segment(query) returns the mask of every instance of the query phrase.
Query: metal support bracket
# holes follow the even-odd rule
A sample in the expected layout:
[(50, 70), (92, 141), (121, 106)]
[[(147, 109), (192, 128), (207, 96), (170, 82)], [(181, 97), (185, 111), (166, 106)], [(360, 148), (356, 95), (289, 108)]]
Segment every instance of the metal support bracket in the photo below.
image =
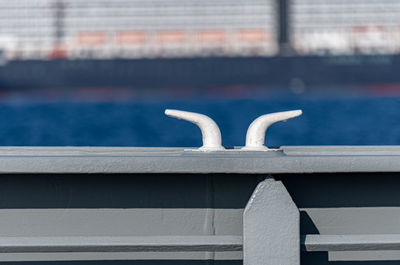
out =
[(299, 211), (288, 192), (281, 181), (276, 181), (272, 178), (268, 178), (259, 184), (252, 195), (245, 209), (243, 220), (244, 226), (243, 237), (244, 265), (300, 265), (300, 222)]

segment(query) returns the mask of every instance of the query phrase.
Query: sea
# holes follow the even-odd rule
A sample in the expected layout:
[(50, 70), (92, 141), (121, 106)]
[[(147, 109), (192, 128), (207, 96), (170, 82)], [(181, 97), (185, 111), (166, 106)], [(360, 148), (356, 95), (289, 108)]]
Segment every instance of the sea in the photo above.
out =
[(76, 101), (48, 102), (44, 101), (14, 100), (0, 102), (0, 146), (106, 146), (159, 147), (196, 147), (201, 145), (201, 132), (196, 126), (188, 122), (171, 118), (164, 115), (165, 109), (177, 109), (205, 114), (215, 120), (220, 127), (224, 146), (231, 147), (244, 145), (247, 128), (254, 119), (261, 115), (274, 112), (302, 109), (304, 115), (288, 121), (275, 124), (268, 129), (266, 137), (266, 145), (274, 147), (288, 145), (400, 145), (400, 97), (344, 96), (275, 96), (259, 98), (235, 99), (182, 99), (126, 101)]

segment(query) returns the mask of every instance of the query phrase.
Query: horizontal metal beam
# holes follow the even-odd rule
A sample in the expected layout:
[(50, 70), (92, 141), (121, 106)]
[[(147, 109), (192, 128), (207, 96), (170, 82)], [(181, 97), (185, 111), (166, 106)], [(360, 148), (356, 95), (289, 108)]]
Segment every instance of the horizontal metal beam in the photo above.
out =
[[(213, 252), (242, 251), (243, 247), (243, 238), (240, 236), (134, 236), (118, 237), (114, 236), (102, 237), (91, 236), (87, 237), (79, 236), (71, 237), (0, 237), (0, 253), (49, 253), (56, 252), (60, 253), (65, 252), (184, 252), (207, 251)], [(400, 250), (400, 235), (387, 234), (381, 235), (305, 235), (301, 236), (301, 240), (302, 250), (307, 252), (322, 251), (357, 251), (380, 250)]]
[(354, 146), (320, 146), (318, 147), (283, 147), (266, 151), (243, 151), (235, 149), (213, 152), (207, 152), (191, 151), (184, 148), (117, 148), (95, 147), (0, 147), (0, 174), (30, 174), (49, 173), (64, 174), (109, 173), (182, 173), (203, 174), (216, 173), (253, 174), (295, 173), (319, 173), (354, 172), (400, 172), (400, 146), (381, 146), (377, 147), (369, 146), (358, 147)]
[(370, 235), (308, 235), (302, 236), (301, 240), (303, 249), (301, 250), (310, 252), (315, 251), (357, 251), (380, 250), (400, 250), (400, 235), (396, 234), (378, 234), (374, 235), (372, 234)]
[(75, 236), (73, 237), (0, 237), (0, 253), (25, 253), (78, 252), (178, 252), (201, 251), (221, 252), (230, 251), (242, 251), (242, 237), (238, 236), (137, 236), (115, 237), (111, 236), (107, 237), (92, 237)]

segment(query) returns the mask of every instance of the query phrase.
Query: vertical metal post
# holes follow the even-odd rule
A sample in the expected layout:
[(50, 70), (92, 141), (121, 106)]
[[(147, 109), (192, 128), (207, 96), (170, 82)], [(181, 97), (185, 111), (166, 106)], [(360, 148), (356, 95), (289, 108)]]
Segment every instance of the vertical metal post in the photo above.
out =
[(63, 40), (64, 34), (64, 27), (65, 5), (62, 0), (57, 0), (54, 4), (54, 45), (57, 46), (61, 44)]
[(53, 8), (53, 14), (54, 18), (53, 27), (53, 47), (50, 56), (53, 59), (60, 59), (65, 58), (66, 55), (65, 51), (65, 47), (63, 47), (64, 43), (64, 36), (65, 34), (64, 29), (65, 5), (64, 0), (56, 0), (52, 6)]
[(290, 0), (276, 0), (277, 5), (278, 23), (278, 39), (280, 51), (280, 54), (284, 56), (290, 55), (292, 54), (292, 50), (290, 40)]
[(244, 213), (243, 249), (244, 253), (244, 265), (300, 265), (300, 236), (299, 211), (286, 189), (281, 181), (276, 181), (272, 178), (268, 178), (259, 184), (255, 190), (246, 207)]

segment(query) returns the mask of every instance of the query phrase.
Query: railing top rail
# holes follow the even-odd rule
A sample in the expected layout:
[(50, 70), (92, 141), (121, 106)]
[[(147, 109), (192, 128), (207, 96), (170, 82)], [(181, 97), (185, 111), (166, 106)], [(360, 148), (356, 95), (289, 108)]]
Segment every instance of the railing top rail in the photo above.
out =
[(283, 146), (283, 147), (266, 151), (241, 151), (240, 147), (217, 152), (201, 152), (183, 148), (143, 148), (121, 147), (0, 147), (0, 174), (18, 174), (31, 173), (44, 174), (48, 173), (67, 174), (98, 173), (189, 173), (198, 174), (221, 173), (254, 174), (295, 173), (329, 173), (362, 172), (400, 172), (400, 146)]

